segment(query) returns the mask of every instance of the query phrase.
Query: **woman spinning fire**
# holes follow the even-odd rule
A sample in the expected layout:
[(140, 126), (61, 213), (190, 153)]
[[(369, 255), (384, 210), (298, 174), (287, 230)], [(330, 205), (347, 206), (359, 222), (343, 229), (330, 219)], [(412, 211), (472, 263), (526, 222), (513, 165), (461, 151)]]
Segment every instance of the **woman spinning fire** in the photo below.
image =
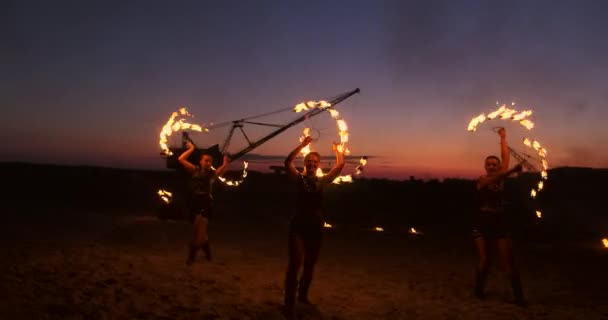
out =
[[(310, 287), (313, 275), (313, 270), (319, 254), (322, 240), (324, 222), (322, 205), (324, 188), (331, 183), (339, 175), (345, 164), (343, 153), (336, 148), (336, 164), (326, 176), (318, 177), (316, 173), (320, 165), (320, 155), (316, 152), (310, 152), (304, 157), (305, 172), (301, 173), (293, 166), (293, 161), (296, 155), (313, 140), (307, 136), (288, 156), (285, 161), (285, 166), (289, 179), (295, 183), (297, 190), (297, 196), (296, 213), (290, 221), (288, 247), (289, 262), (287, 268), (285, 282), (284, 311), (287, 317), (295, 317), (296, 290), (298, 294), (297, 300), (305, 304), (311, 304), (308, 297), (308, 291)], [(298, 271), (303, 264), (303, 271), (298, 284)]]
[(190, 265), (194, 263), (198, 250), (202, 249), (205, 254), (207, 260), (211, 261), (211, 251), (207, 231), (209, 218), (213, 206), (212, 185), (216, 178), (222, 176), (226, 170), (230, 161), (228, 156), (224, 155), (223, 163), (217, 170), (213, 170), (212, 165), (212, 156), (209, 154), (203, 154), (198, 165), (194, 165), (187, 160), (189, 156), (193, 153), (195, 147), (193, 143), (188, 140), (187, 145), (188, 149), (179, 156), (178, 161), (192, 177), (191, 182), (191, 196), (189, 200), (190, 217), (194, 219), (194, 234), (189, 246), (189, 251), (186, 264)]
[(485, 298), (484, 290), (490, 264), (489, 256), (490, 246), (496, 244), (506, 272), (510, 280), (516, 304), (525, 305), (519, 273), (515, 266), (513, 257), (512, 248), (511, 230), (505, 207), (504, 180), (513, 173), (522, 171), (521, 163), (509, 170), (509, 162), (510, 154), (506, 139), (506, 131), (503, 127), (497, 131), (500, 136), (501, 152), (501, 159), (495, 156), (487, 156), (484, 163), (486, 174), (478, 178), (477, 185), (477, 190), (479, 206), (473, 220), (473, 236), (479, 257), (476, 273), (474, 294), (480, 299)]

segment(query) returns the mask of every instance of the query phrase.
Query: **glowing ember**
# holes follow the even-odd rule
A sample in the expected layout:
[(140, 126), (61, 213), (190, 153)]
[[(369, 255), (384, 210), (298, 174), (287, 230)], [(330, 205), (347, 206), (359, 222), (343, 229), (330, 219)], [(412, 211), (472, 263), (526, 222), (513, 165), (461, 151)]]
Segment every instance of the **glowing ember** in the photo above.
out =
[(208, 131), (208, 129), (202, 126), (197, 124), (193, 124), (186, 122), (186, 118), (193, 118), (193, 117), (184, 106), (177, 111), (173, 112), (166, 124), (165, 124), (161, 130), (159, 143), (164, 155), (168, 156), (172, 155), (172, 153), (167, 145), (169, 136), (174, 132), (182, 130), (191, 130), (200, 132), (204, 131)]
[(334, 227), (330, 224), (326, 222), (324, 222), (324, 228), (332, 228)]
[(538, 217), (539, 219), (542, 218), (542, 212), (538, 210), (536, 212), (537, 219)]
[(413, 227), (412, 227), (407, 231), (411, 234), (416, 235), (422, 235), (422, 232), (421, 232)]
[(385, 230), (381, 227), (374, 227), (374, 228), (373, 230), (377, 232), (382, 232)]
[(605, 248), (608, 248), (608, 238), (604, 238), (603, 240), (602, 238), (602, 242)]
[[(218, 177), (219, 180), (228, 186), (230, 186), (235, 187), (240, 185), (244, 180), (247, 176), (248, 161), (244, 161), (243, 164), (243, 169), (241, 177), (239, 180), (229, 180), (223, 177)], [(216, 168), (212, 167), (213, 171), (214, 170)]]
[(172, 201), (172, 193), (168, 191), (161, 189), (159, 189), (157, 193), (162, 200), (167, 204), (171, 203)]

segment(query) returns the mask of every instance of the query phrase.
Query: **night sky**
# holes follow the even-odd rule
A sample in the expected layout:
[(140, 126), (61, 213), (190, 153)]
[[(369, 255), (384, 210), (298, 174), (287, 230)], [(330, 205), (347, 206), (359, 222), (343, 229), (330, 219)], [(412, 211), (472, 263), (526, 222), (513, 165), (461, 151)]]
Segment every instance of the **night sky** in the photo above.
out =
[[(187, 106), (199, 121), (220, 123), (292, 106), (302, 101), (326, 99), (358, 87), (362, 91), (338, 106), (350, 128), (352, 154), (371, 156), (366, 175), (378, 177), (472, 177), (483, 173), (483, 157), (499, 152), (497, 135), (490, 130), (494, 125), (506, 125), (511, 145), (518, 148), (523, 135), (535, 137), (548, 149), (549, 166), (608, 167), (608, 109), (605, 104), (608, 99), (608, 1), (591, 1), (128, 1), (5, 1), (1, 6), (0, 99), (2, 114), (0, 160), (93, 165), (149, 169), (165, 169), (158, 144), (159, 129), (179, 106)], [(521, 126), (503, 121), (484, 124), (475, 134), (465, 131), (470, 118), (496, 108), (496, 102), (515, 103), (518, 110), (533, 109), (536, 127), (527, 134)], [(294, 127), (253, 152), (260, 155), (284, 157), (296, 144), (304, 124)], [(222, 143), (224, 135), (192, 135), (201, 145)], [(297, 116), (288, 112), (271, 120), (286, 123)], [(323, 155), (331, 155), (329, 145), (318, 143)], [(323, 137), (329, 139), (337, 134), (325, 127)]]

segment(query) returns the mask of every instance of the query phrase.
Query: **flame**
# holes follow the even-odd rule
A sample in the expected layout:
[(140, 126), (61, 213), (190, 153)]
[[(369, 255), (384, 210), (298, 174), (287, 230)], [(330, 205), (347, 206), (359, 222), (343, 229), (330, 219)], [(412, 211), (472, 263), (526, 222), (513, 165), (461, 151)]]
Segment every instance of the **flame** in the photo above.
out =
[(313, 108), (320, 108), (324, 109), (330, 107), (331, 105), (332, 104), (326, 101), (322, 100), (320, 101), (309, 101), (305, 103), (303, 102), (296, 105), (293, 110), (296, 112), (306, 111)]
[[(244, 161), (243, 164), (243, 169), (241, 177), (239, 180), (229, 180), (223, 177), (218, 177), (219, 180), (225, 184), (229, 186), (235, 187), (240, 185), (244, 180), (247, 176), (248, 161)], [(217, 170), (213, 167), (212, 168), (213, 170)]]
[(527, 117), (532, 115), (532, 111), (530, 110), (526, 110), (514, 115), (512, 117), (514, 121), (519, 121), (523, 120)]
[[(487, 114), (487, 115), (483, 113), (473, 118), (469, 123), (467, 130), (472, 132), (476, 131), (478, 125), (479, 125), (487, 120), (492, 120), (498, 118), (504, 120), (508, 120), (517, 121), (528, 130), (532, 129), (534, 127), (534, 123), (527, 118), (533, 114), (532, 110), (527, 110), (519, 112), (517, 110), (506, 107), (504, 104), (497, 109)], [(513, 102), (512, 105), (516, 105)]]
[(171, 203), (172, 201), (172, 193), (163, 189), (159, 189), (157, 193), (162, 200), (167, 204)]
[(353, 182), (352, 175), (348, 174), (350, 175), (344, 175), (336, 177), (336, 178), (331, 182), (335, 184), (339, 184), (343, 182), (348, 183)]
[[(340, 113), (335, 109), (331, 108), (331, 103), (323, 100), (319, 101), (313, 101), (303, 102), (296, 105), (293, 110), (297, 112), (305, 111), (314, 108), (321, 108), (327, 110), (330, 114), (332, 118), (336, 120), (338, 135), (340, 138), (340, 143), (334, 143), (332, 147), (333, 151), (336, 151), (345, 155), (349, 155), (351, 153), (347, 146), (349, 139), (348, 126), (345, 120), (340, 117)], [(334, 179), (332, 183), (337, 184), (344, 182), (353, 182), (352, 175), (343, 175), (345, 176), (340, 176)], [(363, 172), (363, 168), (367, 163), (367, 159), (363, 160), (360, 160), (360, 164), (356, 168), (356, 174), (359, 175)], [(310, 136), (311, 128), (304, 128), (302, 135), (299, 139), (300, 143), (305, 139), (303, 138)], [(312, 144), (309, 144), (299, 152), (305, 157), (308, 153), (312, 152)], [(317, 176), (321, 177), (325, 175), (320, 168), (316, 172)]]
[(522, 125), (527, 129), (530, 130), (533, 128), (534, 128), (534, 122), (530, 121), (532, 120), (525, 119), (523, 120), (521, 120), (520, 123)]
[(330, 224), (326, 222), (324, 222), (324, 228), (332, 228), (334, 227)]
[(530, 193), (531, 197), (534, 198), (536, 197), (537, 193), (535, 189), (532, 189)]
[(408, 232), (411, 234), (416, 235), (420, 235), (423, 233), (421, 232), (418, 230), (417, 231), (414, 227), (411, 227)]
[(602, 242), (605, 248), (608, 248), (608, 238), (604, 238), (603, 237)]
[(486, 120), (486, 116), (483, 114), (480, 115), (472, 119), (469, 124), (467, 130), (470, 131), (476, 131), (476, 127), (480, 124), (484, 122)]
[(372, 229), (377, 232), (382, 232), (385, 230), (381, 227), (377, 226)]
[(209, 130), (205, 127), (198, 124), (192, 124), (185, 121), (185, 119), (181, 118), (176, 121), (177, 116), (186, 117), (191, 117), (192, 119), (193, 115), (189, 113), (185, 107), (181, 107), (178, 111), (173, 112), (168, 120), (161, 130), (159, 143), (164, 155), (169, 156), (173, 154), (169, 149), (168, 144), (168, 137), (174, 132), (182, 130), (191, 130), (200, 132)]
[(323, 177), (325, 175), (322, 170), (321, 168), (317, 168), (316, 172), (315, 173), (316, 176), (319, 177)]
[(506, 110), (506, 106), (504, 104), (498, 109), (494, 111), (489, 114), (488, 114), (487, 118), (491, 120), (494, 119), (501, 114)]
[(536, 209), (536, 214), (537, 218), (540, 218), (538, 219), (542, 218), (542, 215), (541, 211), (537, 210)]

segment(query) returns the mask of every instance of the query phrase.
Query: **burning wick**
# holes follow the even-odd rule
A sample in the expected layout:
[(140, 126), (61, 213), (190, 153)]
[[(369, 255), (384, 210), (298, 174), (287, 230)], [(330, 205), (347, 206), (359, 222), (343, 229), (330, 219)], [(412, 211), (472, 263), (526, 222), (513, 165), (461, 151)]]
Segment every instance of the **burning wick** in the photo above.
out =
[(326, 222), (324, 222), (324, 228), (332, 228), (334, 227), (330, 224)]
[(539, 212), (537, 209), (536, 214), (537, 218), (540, 218), (538, 219), (542, 218), (542, 214), (540, 210)]
[(158, 192), (159, 197), (167, 204), (169, 204), (172, 200), (172, 193), (162, 189), (159, 189)]
[(603, 237), (602, 242), (605, 248), (608, 248), (608, 238), (604, 238)]
[(379, 232), (383, 232), (385, 230), (381, 227), (376, 227), (372, 230)]

